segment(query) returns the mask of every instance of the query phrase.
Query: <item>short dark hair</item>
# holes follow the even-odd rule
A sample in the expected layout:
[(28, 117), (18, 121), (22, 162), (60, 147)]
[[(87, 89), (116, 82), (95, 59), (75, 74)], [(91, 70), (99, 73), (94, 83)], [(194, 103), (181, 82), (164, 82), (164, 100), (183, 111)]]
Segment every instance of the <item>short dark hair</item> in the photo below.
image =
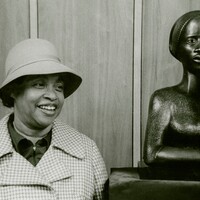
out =
[(7, 107), (10, 108), (14, 107), (14, 100), (12, 96), (11, 98), (11, 94), (19, 94), (22, 89), (23, 89), (22, 87), (24, 80), (26, 76), (21, 76), (23, 77), (20, 77), (14, 80), (8, 84), (3, 87), (0, 91), (0, 97), (2, 101), (2, 104)]

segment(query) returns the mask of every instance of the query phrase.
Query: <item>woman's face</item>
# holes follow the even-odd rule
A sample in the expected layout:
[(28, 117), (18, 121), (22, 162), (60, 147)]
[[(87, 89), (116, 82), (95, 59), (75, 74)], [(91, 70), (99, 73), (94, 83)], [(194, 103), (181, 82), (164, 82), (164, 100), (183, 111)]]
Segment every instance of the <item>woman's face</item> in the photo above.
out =
[(14, 99), (14, 115), (20, 123), (31, 129), (41, 130), (51, 125), (55, 118), (60, 114), (64, 101), (64, 84), (59, 75), (53, 74), (55, 75), (47, 75), (27, 76), (22, 84), (23, 91), (19, 92), (19, 94), (11, 94)]
[(182, 63), (185, 68), (186, 69), (190, 72), (195, 74), (196, 73), (200, 73), (200, 17), (194, 19), (192, 19), (185, 28), (183, 32), (182, 33), (180, 40), (178, 55), (179, 59)]

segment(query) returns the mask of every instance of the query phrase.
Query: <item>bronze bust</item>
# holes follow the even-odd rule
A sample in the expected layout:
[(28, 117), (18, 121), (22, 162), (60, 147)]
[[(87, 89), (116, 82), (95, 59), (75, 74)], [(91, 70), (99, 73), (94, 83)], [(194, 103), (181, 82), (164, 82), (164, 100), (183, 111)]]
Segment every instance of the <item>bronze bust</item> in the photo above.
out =
[(195, 200), (199, 199), (200, 193), (200, 187), (199, 183), (200, 179), (200, 11), (192, 11), (181, 16), (175, 23), (171, 30), (169, 44), (170, 51), (174, 57), (182, 63), (183, 69), (183, 77), (180, 83), (177, 85), (161, 89), (156, 91), (152, 94), (149, 107), (149, 111), (144, 149), (144, 161), (148, 165), (144, 167), (112, 169), (109, 186), (110, 186), (109, 195), (112, 199), (136, 199), (140, 200), (147, 199), (160, 199), (164, 200), (175, 199), (191, 199)]
[(182, 63), (183, 69), (183, 77), (180, 83), (177, 85), (158, 90), (153, 93), (150, 100), (145, 142), (144, 149), (144, 162), (150, 166), (161, 166), (192, 165), (196, 165), (200, 166), (200, 11), (197, 10), (186, 13), (177, 20), (171, 30), (169, 41), (169, 48), (172, 55)]

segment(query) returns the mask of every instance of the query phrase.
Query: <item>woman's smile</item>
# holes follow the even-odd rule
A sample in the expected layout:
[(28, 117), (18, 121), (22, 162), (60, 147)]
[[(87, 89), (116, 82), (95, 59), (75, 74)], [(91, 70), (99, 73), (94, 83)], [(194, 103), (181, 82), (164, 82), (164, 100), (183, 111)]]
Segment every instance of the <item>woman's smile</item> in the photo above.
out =
[(54, 115), (56, 113), (57, 105), (53, 104), (54, 105), (50, 104), (43, 104), (36, 106), (43, 112), (48, 115)]

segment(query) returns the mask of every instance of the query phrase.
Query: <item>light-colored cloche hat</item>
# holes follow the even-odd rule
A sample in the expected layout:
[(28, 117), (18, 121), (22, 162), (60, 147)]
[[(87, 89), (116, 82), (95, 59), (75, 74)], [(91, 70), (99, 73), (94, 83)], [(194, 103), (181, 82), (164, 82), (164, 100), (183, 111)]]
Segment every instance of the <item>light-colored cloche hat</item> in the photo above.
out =
[(79, 86), (82, 82), (82, 78), (73, 70), (67, 66), (63, 65), (60, 60), (57, 53), (56, 49), (53, 44), (46, 40), (37, 38), (38, 39), (28, 39), (24, 40), (17, 44), (9, 51), (5, 64), (5, 78), (0, 88), (0, 92), (7, 84), (20, 77), (27, 75), (39, 75), (48, 74), (61, 73), (64, 78), (65, 86), (65, 90), (64, 94), (65, 98), (72, 94)]

